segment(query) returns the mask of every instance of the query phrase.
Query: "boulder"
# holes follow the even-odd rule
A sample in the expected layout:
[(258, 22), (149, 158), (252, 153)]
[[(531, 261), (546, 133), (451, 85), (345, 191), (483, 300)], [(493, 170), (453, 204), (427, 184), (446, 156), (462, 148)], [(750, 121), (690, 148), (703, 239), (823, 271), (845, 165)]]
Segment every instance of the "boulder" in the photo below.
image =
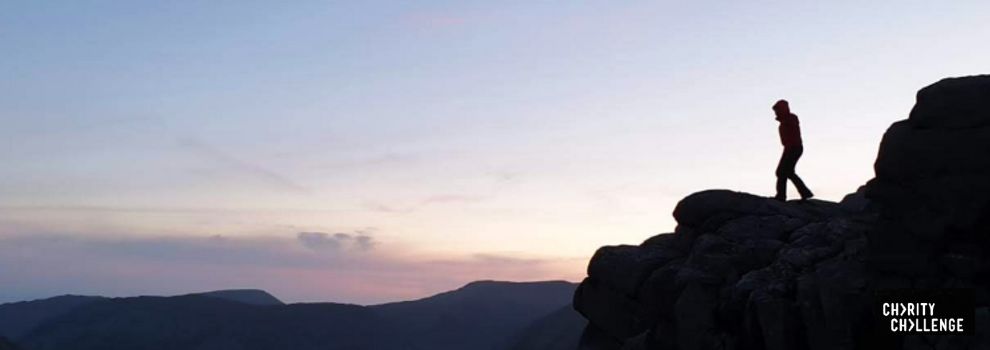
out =
[[(990, 122), (990, 76), (968, 77), (944, 79), (919, 91), (916, 104), (909, 119), (894, 123), (884, 135), (875, 165), (876, 177), (868, 183), (865, 194), (868, 200), (879, 208), (879, 216), (869, 240), (873, 265), (882, 273), (903, 275), (911, 281), (927, 281), (938, 284), (952, 279), (956, 285), (978, 287), (978, 295), (986, 295), (990, 284), (990, 253), (990, 180)], [(981, 304), (990, 302), (981, 296)]]
[(681, 257), (683, 253), (673, 249), (666, 249), (658, 246), (651, 249), (642, 248), (638, 246), (622, 245), (624, 246), (608, 246), (600, 248), (593, 256), (588, 268), (588, 276), (595, 278), (610, 286), (614, 290), (631, 297), (635, 295), (641, 284), (653, 271), (674, 259)]
[(947, 78), (922, 89), (917, 93), (916, 104), (912, 110), (909, 119), (922, 128), (938, 128), (945, 129), (974, 128), (986, 126), (990, 126), (990, 75), (980, 75), (967, 77)]
[(602, 284), (590, 277), (582, 282), (575, 293), (574, 308), (586, 318), (594, 326), (613, 338), (624, 339), (640, 333), (647, 330), (649, 326), (645, 321), (644, 313), (646, 309), (642, 308), (635, 300)]
[(765, 198), (746, 193), (723, 190), (707, 190), (690, 195), (679, 202), (674, 209), (673, 215), (679, 225), (692, 226), (699, 226), (708, 220), (715, 218), (722, 218), (726, 220), (739, 217), (754, 215), (770, 215), (781, 214), (795, 217), (803, 215), (801, 211), (793, 207), (777, 201), (770, 201)]
[[(768, 198), (730, 191), (707, 191), (687, 197), (679, 206), (680, 223), (675, 233), (655, 236), (636, 246), (604, 247), (596, 253), (589, 266), (589, 277), (582, 283), (575, 298), (575, 307), (600, 331), (615, 339), (622, 339), (627, 349), (723, 349), (740, 348), (741, 344), (772, 344), (777, 348), (786, 348), (805, 339), (791, 335), (802, 315), (794, 287), (802, 269), (828, 259), (843, 255), (847, 251), (845, 241), (862, 236), (866, 230), (853, 230), (837, 204), (823, 201), (807, 202), (781, 202)], [(700, 203), (720, 203), (717, 209), (707, 209)], [(850, 250), (849, 254), (863, 254), (863, 250)], [(774, 326), (783, 321), (789, 326)], [(832, 270), (846, 267), (837, 264)]]

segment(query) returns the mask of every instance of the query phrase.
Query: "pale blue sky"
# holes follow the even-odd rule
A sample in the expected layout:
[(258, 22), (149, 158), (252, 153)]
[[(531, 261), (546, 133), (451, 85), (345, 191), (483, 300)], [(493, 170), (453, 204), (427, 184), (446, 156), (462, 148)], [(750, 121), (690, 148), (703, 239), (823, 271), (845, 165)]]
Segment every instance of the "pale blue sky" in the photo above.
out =
[[(420, 296), (476, 279), (580, 279), (587, 258), (602, 244), (638, 243), (651, 235), (674, 230), (670, 212), (678, 199), (699, 189), (727, 188), (769, 195), (780, 150), (770, 104), (787, 97), (803, 123), (806, 152), (797, 170), (822, 199), (838, 200), (870, 178), (878, 141), (889, 123), (907, 117), (916, 89), (947, 76), (986, 73), (990, 59), (990, 3), (983, 1), (926, 1), (570, 2), (561, 1), (275, 2), (249, 1), (0, 1), (0, 162), (0, 241), (0, 262), (34, 267), (25, 271), (0, 270), (0, 301), (65, 293), (149, 294), (232, 287), (264, 287), (289, 300), (384, 301)], [(329, 244), (313, 247), (301, 232), (328, 233)], [(373, 242), (365, 249), (352, 249), (359, 238)]]

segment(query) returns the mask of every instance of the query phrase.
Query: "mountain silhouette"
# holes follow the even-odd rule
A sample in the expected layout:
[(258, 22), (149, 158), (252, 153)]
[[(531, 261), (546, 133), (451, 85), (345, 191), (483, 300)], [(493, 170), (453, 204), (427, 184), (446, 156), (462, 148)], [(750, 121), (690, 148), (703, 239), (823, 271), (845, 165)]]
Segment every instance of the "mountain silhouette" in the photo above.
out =
[[(325, 303), (284, 304), (266, 292), (258, 290), (234, 290), (199, 293), (170, 297), (140, 297), (114, 298), (66, 296), (28, 302), (0, 305), (0, 324), (17, 325), (0, 330), (24, 350), (196, 349), (200, 350), (327, 349), (506, 349), (529, 325), (566, 306), (577, 285), (566, 282), (532, 282), (522, 283), (483, 281), (469, 284), (459, 289), (418, 300), (371, 306)], [(17, 323), (22, 315), (35, 315), (31, 324)]]
[(0, 336), (10, 339), (18, 339), (42, 322), (64, 314), (81, 305), (105, 299), (101, 297), (69, 295), (65, 295), (46, 299), (9, 303), (0, 305)]
[(510, 346), (512, 338), (532, 322), (566, 305), (575, 288), (574, 284), (562, 281), (529, 283), (511, 282), (480, 281), (471, 283), (459, 289), (419, 300), (386, 304), (370, 307), (382, 316), (400, 325), (400, 333), (418, 348), (439, 350), (470, 349), (486, 350), (491, 349), (504, 349)]
[(191, 294), (192, 295), (197, 295), (217, 298), (254, 305), (285, 305), (282, 301), (265, 291), (254, 289), (235, 289), (233, 290), (222, 290)]
[(567, 306), (559, 309), (539, 319), (531, 324), (513, 338), (512, 345), (508, 350), (574, 350), (578, 348), (581, 332), (587, 324), (586, 320), (571, 307)]
[[(9, 303), (0, 305), (0, 336), (10, 339), (18, 339), (42, 322), (63, 314), (79, 306), (93, 302), (108, 299), (103, 297), (92, 296), (65, 295), (44, 299)], [(281, 301), (264, 291), (246, 289), (242, 290), (223, 290), (191, 294), (211, 297), (255, 305), (283, 305)]]
[(404, 349), (402, 341), (394, 338), (394, 331), (373, 313), (362, 306), (327, 303), (278, 306), (248, 304), (200, 295), (188, 295), (173, 297), (150, 297), (116, 298), (83, 305), (65, 314), (41, 324), (17, 342), (25, 348), (35, 350), (62, 349), (121, 349), (361, 349)]

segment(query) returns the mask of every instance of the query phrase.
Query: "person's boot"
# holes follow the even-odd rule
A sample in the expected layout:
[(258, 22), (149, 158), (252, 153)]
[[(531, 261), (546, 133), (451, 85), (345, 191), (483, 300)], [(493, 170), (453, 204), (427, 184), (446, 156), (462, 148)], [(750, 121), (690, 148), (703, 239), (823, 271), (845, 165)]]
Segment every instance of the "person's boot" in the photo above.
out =
[(782, 202), (786, 202), (786, 194), (778, 194), (774, 196), (773, 199)]
[(800, 193), (801, 199), (803, 201), (805, 201), (814, 197), (814, 194), (808, 189), (806, 189)]

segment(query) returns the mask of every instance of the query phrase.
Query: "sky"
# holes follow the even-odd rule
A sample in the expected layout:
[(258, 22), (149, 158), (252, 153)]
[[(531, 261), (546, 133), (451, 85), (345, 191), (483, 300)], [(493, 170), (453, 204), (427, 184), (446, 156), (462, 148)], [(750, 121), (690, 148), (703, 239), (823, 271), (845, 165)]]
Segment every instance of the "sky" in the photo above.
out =
[(673, 207), (684, 195), (717, 187), (771, 196), (780, 147), (771, 104), (785, 97), (801, 120), (805, 151), (797, 171), (821, 199), (837, 201), (870, 179), (879, 140), (890, 123), (907, 117), (918, 89), (945, 77), (986, 73), (990, 59), (990, 1), (858, 1), (300, 1), (0, 1), (0, 136), (0, 250), (0, 302), (67, 294), (164, 295), (228, 288), (262, 288), (287, 301), (331, 301), (366, 304), (423, 297), (477, 280), (581, 280), (589, 257), (602, 245), (637, 244), (653, 235), (674, 231)]

